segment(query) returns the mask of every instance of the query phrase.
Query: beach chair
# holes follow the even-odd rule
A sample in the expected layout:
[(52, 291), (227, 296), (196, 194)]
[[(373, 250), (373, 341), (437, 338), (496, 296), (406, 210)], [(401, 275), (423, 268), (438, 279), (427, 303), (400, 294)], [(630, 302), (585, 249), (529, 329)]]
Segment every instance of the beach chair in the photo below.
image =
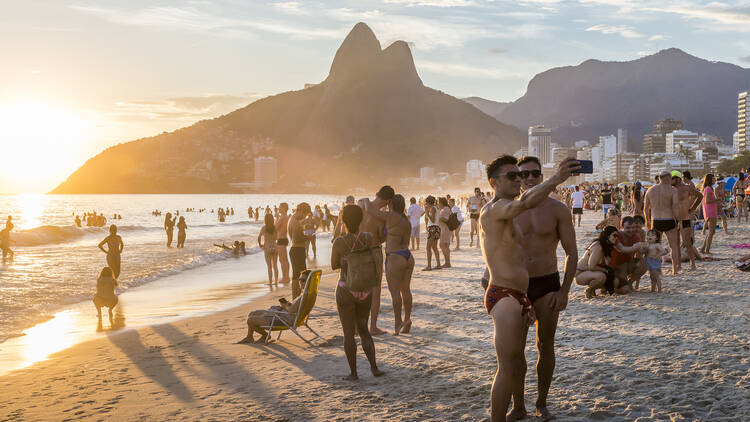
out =
[[(277, 341), (280, 337), (282, 332), (286, 330), (290, 330), (307, 343), (312, 345), (312, 341), (321, 338), (307, 323), (308, 318), (315, 304), (318, 292), (319, 285), (322, 274), (322, 270), (306, 270), (300, 275), (304, 282), (301, 302), (296, 315), (288, 312), (280, 311), (270, 311), (274, 314), (271, 324), (260, 327), (267, 330), (267, 335), (264, 342), (268, 343), (272, 332), (279, 331)], [(309, 340), (303, 337), (297, 329), (304, 326), (316, 336)], [(290, 325), (284, 320), (292, 320), (292, 316), (294, 323)]]

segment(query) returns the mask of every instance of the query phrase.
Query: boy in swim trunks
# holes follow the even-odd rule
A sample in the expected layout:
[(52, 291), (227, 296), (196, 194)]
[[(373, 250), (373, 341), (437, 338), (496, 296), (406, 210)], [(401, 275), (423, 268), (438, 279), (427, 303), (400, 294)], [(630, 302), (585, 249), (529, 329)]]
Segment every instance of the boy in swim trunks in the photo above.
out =
[(648, 245), (646, 256), (646, 261), (651, 281), (651, 292), (657, 291), (662, 292), (661, 279), (661, 272), (662, 262), (661, 258), (668, 253), (664, 247), (660, 243), (660, 239), (659, 232), (653, 230), (649, 230), (646, 237)]
[(497, 355), (498, 367), (493, 383), (491, 395), (491, 420), (496, 421), (506, 420), (506, 414), (512, 393), (524, 387), (523, 366), (524, 333), (534, 320), (534, 312), (526, 293), (529, 283), (529, 274), (525, 265), (517, 265), (527, 261), (526, 251), (521, 241), (522, 233), (515, 218), (525, 211), (542, 203), (555, 188), (566, 180), (580, 165), (575, 159), (562, 161), (556, 174), (544, 182), (520, 194), (521, 186), (521, 174), (515, 157), (504, 155), (492, 162), (487, 169), (488, 180), (495, 193), (493, 201), (483, 206), (479, 220), (479, 236), (481, 249), (490, 273), (490, 284), (485, 295), (485, 307), (493, 319), (495, 348)]

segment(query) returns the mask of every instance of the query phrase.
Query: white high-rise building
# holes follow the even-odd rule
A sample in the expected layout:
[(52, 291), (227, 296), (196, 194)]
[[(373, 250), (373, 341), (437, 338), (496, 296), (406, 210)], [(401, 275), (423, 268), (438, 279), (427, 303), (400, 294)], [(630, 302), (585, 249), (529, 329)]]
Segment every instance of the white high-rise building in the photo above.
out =
[(735, 131), (733, 135), (733, 139), (732, 150), (733, 154), (739, 154), (739, 132)]
[(466, 181), (470, 180), (481, 179), (483, 178), (486, 172), (486, 167), (481, 160), (471, 160), (466, 163)]
[(591, 148), (591, 159), (593, 163), (593, 169), (596, 170), (600, 168), (603, 162), (602, 149), (601, 145), (598, 145)]
[(627, 130), (623, 128), (617, 128), (617, 152), (621, 154), (628, 152), (628, 147)]
[(277, 159), (273, 157), (268, 157), (262, 156), (254, 158), (254, 182), (259, 185), (266, 186), (271, 186), (277, 182)]
[(748, 103), (748, 91), (738, 93), (738, 152), (743, 152), (749, 149), (750, 145), (750, 132), (746, 126), (750, 120), (750, 106)]
[(431, 167), (422, 167), (424, 168), (420, 168), (420, 178), (423, 180), (431, 180), (435, 178), (435, 169)]
[(666, 140), (666, 152), (670, 153), (689, 152), (698, 147), (698, 139), (699, 135), (697, 133), (685, 130), (676, 130), (666, 134), (665, 138)]
[(605, 160), (610, 158), (614, 156), (618, 152), (617, 139), (614, 135), (609, 135), (605, 136), (599, 136), (601, 150), (603, 154), (602, 159)]
[(535, 126), (530, 126), (528, 132), (528, 155), (537, 157), (543, 165), (551, 162), (551, 146), (552, 140), (551, 133), (551, 129), (547, 128), (543, 125), (537, 125)]

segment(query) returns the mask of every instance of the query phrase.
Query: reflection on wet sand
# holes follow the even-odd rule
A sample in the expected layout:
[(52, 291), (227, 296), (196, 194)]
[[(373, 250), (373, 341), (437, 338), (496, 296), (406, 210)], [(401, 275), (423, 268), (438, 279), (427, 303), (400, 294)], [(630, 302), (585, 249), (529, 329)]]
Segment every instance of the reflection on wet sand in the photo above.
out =
[(109, 332), (118, 330), (122, 329), (126, 327), (125, 318), (124, 302), (120, 299), (118, 303), (113, 310), (113, 316), (108, 318), (110, 324), (109, 328), (104, 328), (102, 322), (103, 318), (99, 315), (97, 318), (97, 323), (96, 332)]

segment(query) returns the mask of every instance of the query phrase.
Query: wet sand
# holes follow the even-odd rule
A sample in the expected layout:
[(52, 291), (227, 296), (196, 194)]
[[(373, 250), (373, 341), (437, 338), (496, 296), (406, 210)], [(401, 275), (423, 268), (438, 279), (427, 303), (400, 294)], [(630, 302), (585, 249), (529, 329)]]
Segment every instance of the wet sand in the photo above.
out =
[[(267, 346), (233, 344), (245, 335), (247, 312), (274, 305), (285, 289), (219, 313), (137, 329), (105, 334), (102, 338), (76, 345), (34, 365), (0, 377), (0, 413), (12, 420), (56, 420), (114, 418), (125, 420), (409, 420), (482, 420), (488, 417), (490, 383), (496, 367), (491, 322), (482, 305), (482, 289), (478, 282), (484, 266), (478, 249), (466, 249), (452, 256), (454, 268), (430, 272), (417, 271), (424, 266), (424, 250), (416, 252), (417, 265), (412, 285), (415, 306), (412, 333), (396, 337), (388, 334), (376, 338), (377, 359), (386, 376), (373, 378), (360, 348), (358, 352), (359, 382), (341, 381), (348, 372), (333, 295), (336, 275), (324, 277), (318, 302), (309, 322), (325, 339), (310, 347), (290, 333), (283, 334), (280, 342)], [(744, 420), (750, 412), (750, 276), (733, 268), (730, 260), (699, 263), (699, 270), (663, 279), (663, 294), (648, 293), (648, 277), (643, 278), (640, 291), (630, 295), (585, 299), (582, 286), (573, 286), (568, 309), (562, 313), (557, 339), (557, 367), (549, 398), (549, 408), (563, 420)], [(736, 256), (726, 244), (743, 243), (750, 233), (747, 226), (732, 226), (733, 236), (716, 235), (714, 257)], [(527, 347), (526, 407), (531, 411), (536, 398), (535, 351), (531, 334)], [(385, 289), (379, 327), (391, 331), (393, 322), (388, 294)], [(593, 236), (587, 228), (577, 232), (580, 252)], [(586, 226), (590, 228), (602, 214), (586, 213)]]

